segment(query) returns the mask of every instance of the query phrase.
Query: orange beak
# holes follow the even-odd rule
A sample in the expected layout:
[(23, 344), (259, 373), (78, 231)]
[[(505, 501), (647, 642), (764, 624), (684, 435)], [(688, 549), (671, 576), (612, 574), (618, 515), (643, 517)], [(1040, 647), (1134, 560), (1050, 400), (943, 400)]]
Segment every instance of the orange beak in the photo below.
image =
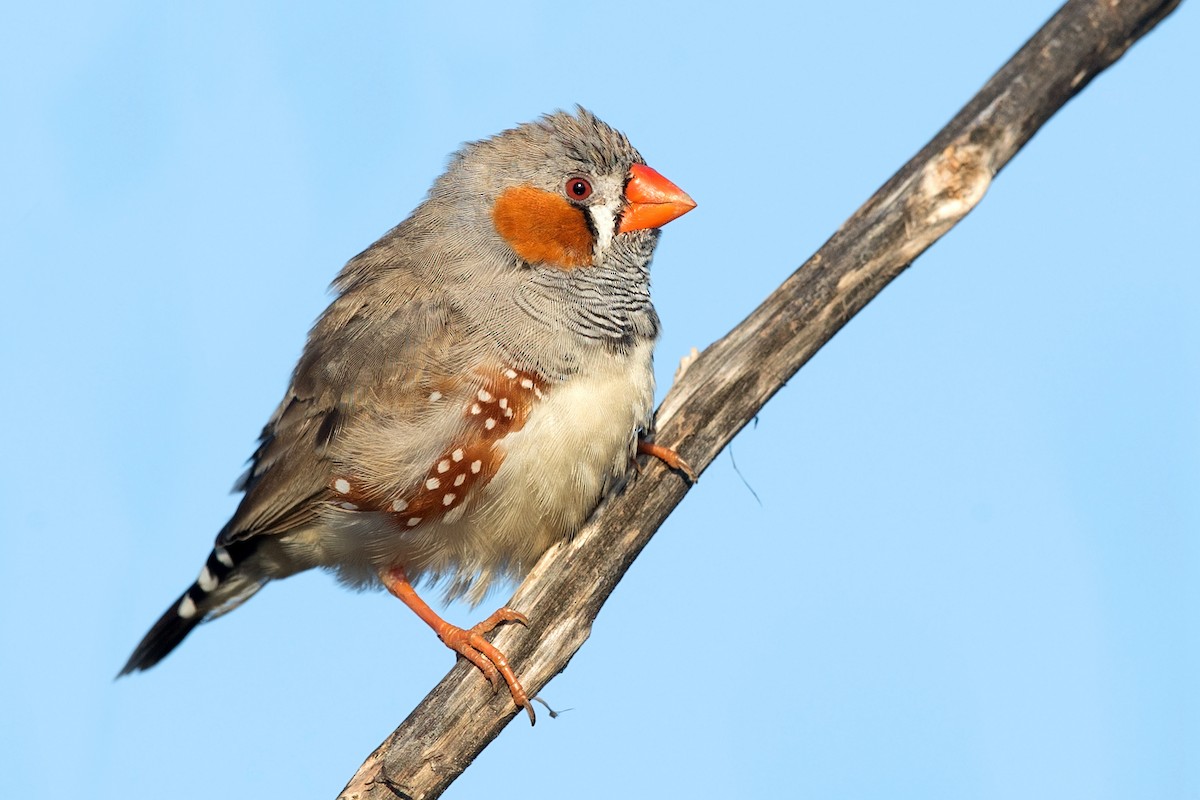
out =
[(631, 177), (625, 188), (625, 197), (630, 202), (624, 211), (618, 231), (622, 233), (641, 229), (658, 228), (695, 208), (696, 204), (690, 197), (673, 183), (648, 166), (636, 164), (630, 168)]

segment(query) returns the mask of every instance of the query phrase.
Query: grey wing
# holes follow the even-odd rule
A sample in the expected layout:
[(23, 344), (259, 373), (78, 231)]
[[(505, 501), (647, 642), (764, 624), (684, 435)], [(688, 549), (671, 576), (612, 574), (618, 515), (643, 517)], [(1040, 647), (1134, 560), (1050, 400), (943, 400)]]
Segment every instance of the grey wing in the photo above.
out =
[(402, 404), (435, 376), (462, 368), (445, 357), (450, 342), (462, 339), (471, 323), (433, 291), (395, 292), (364, 281), (349, 287), (334, 301), (314, 326), (285, 398), (264, 429), (248, 469), (234, 488), (245, 493), (235, 513), (216, 538), (221, 546), (261, 536), (280, 534), (318, 521), (323, 504), (334, 500), (329, 485), (335, 466), (336, 445), (342, 430), (379, 411), (380, 403)]
[(299, 397), (293, 389), (264, 428), (248, 468), (235, 485), (234, 490), (245, 493), (237, 509), (218, 536), (216, 544), (223, 546), (258, 535), (281, 533), (302, 526), (315, 520), (319, 503), (327, 499), (324, 458), (325, 444), (334, 434), (341, 412), (336, 405), (331, 407), (321, 403), (315, 397)]

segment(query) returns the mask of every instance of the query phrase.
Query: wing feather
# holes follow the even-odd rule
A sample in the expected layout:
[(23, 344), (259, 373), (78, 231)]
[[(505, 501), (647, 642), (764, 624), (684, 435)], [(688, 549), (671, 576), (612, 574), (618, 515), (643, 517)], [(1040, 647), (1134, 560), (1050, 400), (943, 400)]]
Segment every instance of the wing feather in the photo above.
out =
[(386, 237), (350, 264), (339, 279), (340, 294), (314, 325), (283, 401), (263, 430), (248, 469), (235, 487), (245, 493), (239, 506), (216, 540), (221, 545), (258, 536), (279, 534), (318, 522), (324, 505), (336, 499), (329, 485), (338, 463), (338, 445), (347, 430), (372, 429), (380, 418), (391, 418), (421, 406), (433, 386), (462, 374), (474, 323), (454, 307), (435, 287), (394, 270), (352, 271), (358, 261), (389, 245)]

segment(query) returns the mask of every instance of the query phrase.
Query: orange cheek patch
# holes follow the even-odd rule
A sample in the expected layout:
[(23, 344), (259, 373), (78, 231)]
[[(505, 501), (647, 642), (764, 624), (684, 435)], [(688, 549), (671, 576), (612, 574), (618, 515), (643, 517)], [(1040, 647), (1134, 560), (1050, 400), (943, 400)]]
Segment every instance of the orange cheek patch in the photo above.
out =
[(527, 186), (507, 188), (494, 203), (492, 216), (495, 228), (519, 257), (530, 263), (543, 263), (564, 269), (591, 266), (594, 238), (586, 222), (584, 210), (575, 206), (559, 195)]

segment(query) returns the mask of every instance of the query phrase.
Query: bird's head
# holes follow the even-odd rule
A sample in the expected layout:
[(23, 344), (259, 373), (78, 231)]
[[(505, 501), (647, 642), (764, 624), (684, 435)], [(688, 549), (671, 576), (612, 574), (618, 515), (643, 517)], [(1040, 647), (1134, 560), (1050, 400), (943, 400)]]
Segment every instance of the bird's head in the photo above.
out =
[(431, 195), (454, 195), (454, 201), (477, 207), (476, 226), (488, 226), (516, 258), (527, 264), (569, 271), (604, 265), (614, 253), (643, 253), (648, 260), (661, 226), (696, 207), (693, 199), (647, 164), (626, 137), (581, 107), (573, 114), (558, 112), (462, 148)]

